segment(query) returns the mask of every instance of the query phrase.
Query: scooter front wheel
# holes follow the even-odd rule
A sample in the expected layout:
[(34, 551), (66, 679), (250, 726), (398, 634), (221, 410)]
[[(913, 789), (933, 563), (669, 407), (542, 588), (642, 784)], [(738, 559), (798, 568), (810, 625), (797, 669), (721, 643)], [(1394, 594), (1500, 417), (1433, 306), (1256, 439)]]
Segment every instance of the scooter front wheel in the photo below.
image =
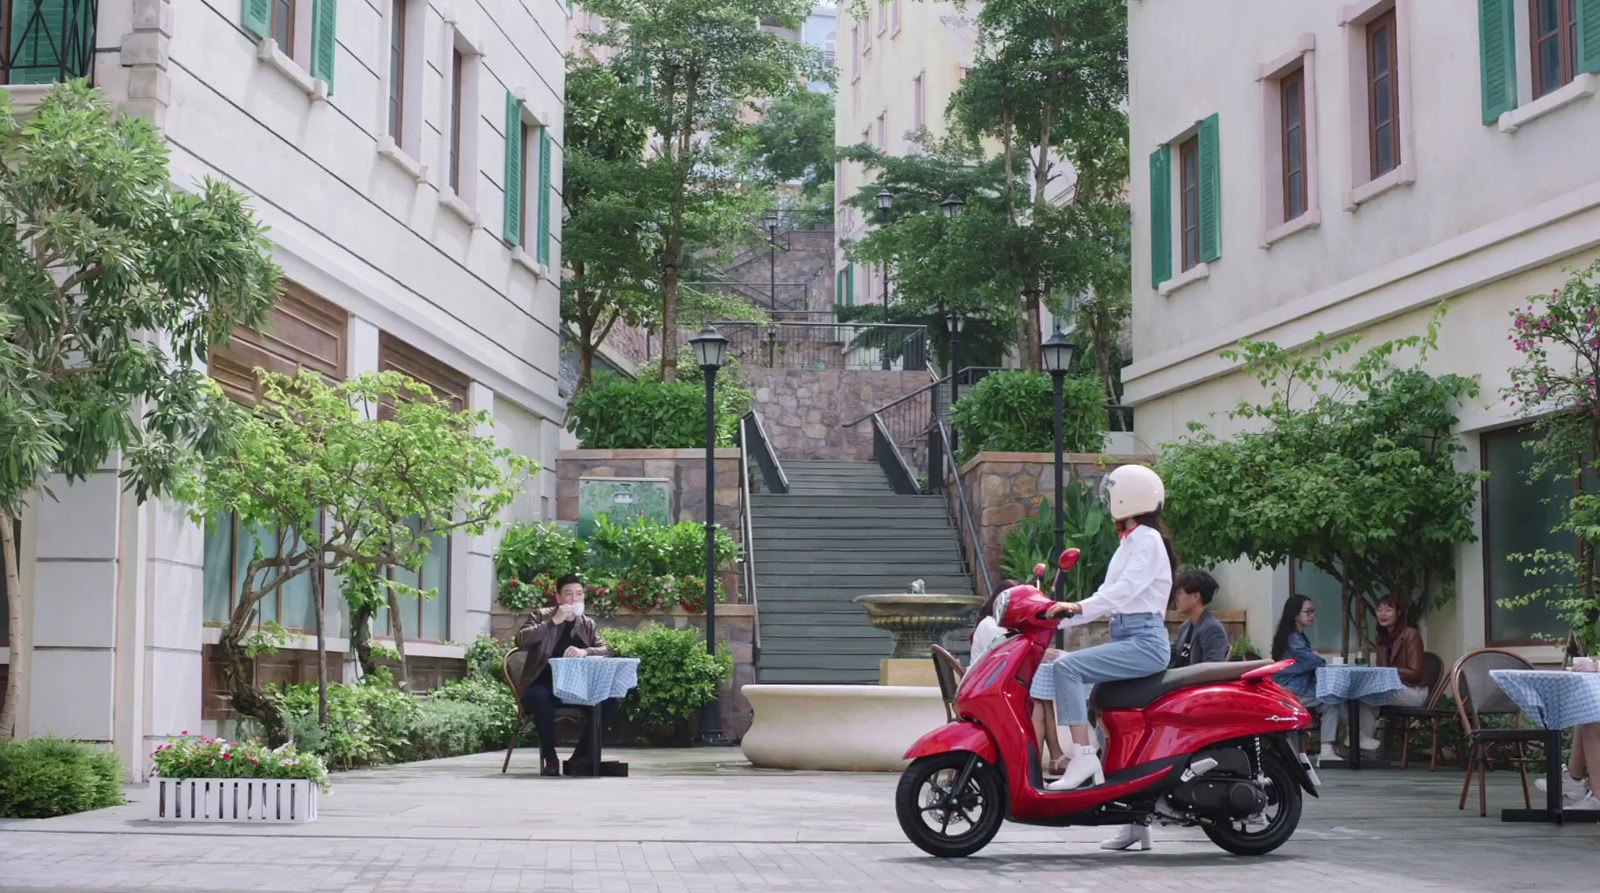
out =
[(943, 858), (964, 857), (980, 850), (996, 835), (1004, 818), (1005, 780), (998, 767), (969, 752), (948, 752), (915, 760), (903, 773), (896, 793), (896, 810), (900, 825), (910, 841), (929, 854)]

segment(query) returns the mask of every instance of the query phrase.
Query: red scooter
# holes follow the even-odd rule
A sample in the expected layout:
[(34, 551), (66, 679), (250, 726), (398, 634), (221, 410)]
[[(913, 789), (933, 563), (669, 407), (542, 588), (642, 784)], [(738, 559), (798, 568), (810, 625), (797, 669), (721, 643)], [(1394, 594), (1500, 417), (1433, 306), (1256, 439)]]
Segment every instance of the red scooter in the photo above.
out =
[[(897, 816), (910, 841), (926, 852), (939, 857), (965, 857), (983, 848), (997, 833), (1003, 820), (1046, 826), (1151, 824), (1199, 826), (1216, 845), (1238, 855), (1262, 855), (1279, 848), (1295, 831), (1302, 811), (1302, 792), (1317, 796), (1320, 782), (1310, 763), (1293, 744), (1293, 733), (1310, 728), (1311, 715), (1271, 677), (1293, 661), (1215, 662), (1096, 686), (1091, 697), (1106, 736), (1102, 756), (1105, 784), (1061, 792), (1045, 791), (1030, 709), (1029, 686), (1058, 624), (1043, 614), (1053, 602), (1036, 587), (1021, 585), (995, 599), (995, 622), (1014, 633), (968, 669), (955, 695), (956, 720), (923, 736), (904, 754), (911, 762), (901, 777), (896, 794)], [(1061, 556), (1060, 571), (1071, 569), (1078, 552), (1072, 549)]]

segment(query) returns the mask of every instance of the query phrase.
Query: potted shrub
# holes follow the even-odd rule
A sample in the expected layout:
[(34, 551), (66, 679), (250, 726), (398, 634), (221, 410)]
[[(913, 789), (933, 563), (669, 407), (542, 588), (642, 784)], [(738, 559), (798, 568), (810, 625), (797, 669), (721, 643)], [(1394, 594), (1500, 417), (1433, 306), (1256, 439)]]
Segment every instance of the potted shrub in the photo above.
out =
[(327, 769), (318, 755), (298, 751), (292, 743), (272, 750), (257, 741), (235, 742), (186, 735), (159, 747), (153, 755), (151, 819), (159, 821), (282, 823), (306, 823), (316, 820), (318, 794), (328, 790)]

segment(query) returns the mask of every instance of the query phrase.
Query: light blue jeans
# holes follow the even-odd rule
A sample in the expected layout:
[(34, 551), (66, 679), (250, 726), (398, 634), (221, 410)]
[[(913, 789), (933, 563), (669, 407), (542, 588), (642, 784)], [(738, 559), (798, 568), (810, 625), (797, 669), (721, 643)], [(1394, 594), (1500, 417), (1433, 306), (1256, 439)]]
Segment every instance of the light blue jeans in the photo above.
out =
[(1094, 683), (1140, 678), (1166, 670), (1170, 657), (1170, 647), (1162, 616), (1154, 613), (1113, 615), (1110, 625), (1110, 642), (1066, 654), (1047, 666), (1052, 673), (1058, 725), (1086, 725), (1089, 689)]

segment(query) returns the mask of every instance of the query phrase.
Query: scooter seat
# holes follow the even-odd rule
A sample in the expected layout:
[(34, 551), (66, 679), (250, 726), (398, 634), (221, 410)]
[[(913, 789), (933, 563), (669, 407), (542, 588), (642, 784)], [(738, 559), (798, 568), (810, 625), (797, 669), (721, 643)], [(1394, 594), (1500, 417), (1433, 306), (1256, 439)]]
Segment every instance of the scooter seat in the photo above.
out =
[(1209, 662), (1182, 668), (1171, 669), (1145, 677), (1097, 684), (1091, 693), (1090, 705), (1098, 709), (1141, 709), (1166, 693), (1184, 688), (1237, 680), (1251, 670), (1270, 665), (1271, 661), (1258, 660), (1241, 662)]

